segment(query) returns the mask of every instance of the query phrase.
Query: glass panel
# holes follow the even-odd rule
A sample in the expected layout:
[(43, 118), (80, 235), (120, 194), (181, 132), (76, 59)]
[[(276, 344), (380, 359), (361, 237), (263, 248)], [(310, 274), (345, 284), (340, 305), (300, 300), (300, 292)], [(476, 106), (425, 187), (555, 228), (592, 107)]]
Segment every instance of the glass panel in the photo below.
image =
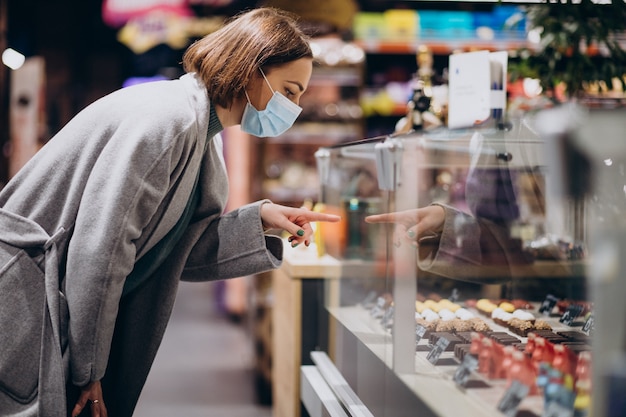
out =
[(366, 216), (387, 211), (389, 206), (389, 192), (379, 187), (376, 153), (376, 145), (385, 142), (385, 136), (353, 143), (318, 149), (316, 155), (321, 186), (319, 210), (340, 214), (343, 220), (337, 224), (323, 223), (318, 224), (318, 244), (324, 252), (340, 260), (342, 267), (341, 279), (327, 283), (327, 305), (331, 332), (329, 354), (347, 382), (374, 415), (384, 415), (384, 407), (387, 402), (383, 388), (386, 374), (390, 373), (391, 359), (390, 338), (388, 330), (391, 324), (390, 305), (392, 298), (387, 287), (385, 239), (380, 240), (379, 225), (365, 223)]
[[(334, 321), (334, 350), (331, 356), (350, 384), (374, 415), (404, 415), (413, 410), (439, 416), (500, 416), (512, 406), (524, 415), (537, 416), (562, 408), (572, 411), (577, 392), (573, 385), (589, 361), (591, 339), (584, 327), (591, 311), (585, 280), (586, 260), (585, 205), (577, 199), (559, 197), (553, 192), (555, 172), (547, 156), (545, 143), (537, 134), (534, 116), (512, 121), (504, 130), (491, 126), (453, 131), (445, 129), (378, 138), (317, 151), (323, 209), (342, 214), (343, 223), (319, 230), (327, 252), (343, 262), (342, 277), (332, 289), (326, 305)], [(563, 397), (551, 399), (543, 393), (547, 383)]]
[(626, 113), (623, 108), (616, 109), (588, 110), (573, 106), (566, 106), (541, 113), (538, 124), (546, 138), (551, 157), (555, 194), (563, 199), (565, 205), (579, 208), (576, 213), (581, 220), (576, 234), (588, 244), (588, 257), (585, 263), (588, 284), (593, 308), (589, 319), (584, 324), (583, 328), (593, 333), (593, 356), (592, 377), (579, 377), (575, 379), (576, 403), (588, 405), (590, 391), (593, 397), (591, 415), (614, 416), (626, 414), (624, 395), (626, 388), (626, 328), (623, 323), (626, 316), (626, 305), (623, 300), (626, 289), (626, 216), (626, 148), (623, 140), (626, 129)]

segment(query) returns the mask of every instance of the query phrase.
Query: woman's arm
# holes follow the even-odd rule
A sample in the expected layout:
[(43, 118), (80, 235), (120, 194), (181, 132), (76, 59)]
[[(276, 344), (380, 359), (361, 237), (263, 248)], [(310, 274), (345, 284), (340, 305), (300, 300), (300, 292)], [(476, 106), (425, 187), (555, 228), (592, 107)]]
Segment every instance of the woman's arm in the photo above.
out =
[(266, 229), (281, 229), (291, 234), (289, 240), (294, 247), (302, 243), (306, 245), (311, 242), (313, 231), (310, 222), (325, 221), (336, 222), (340, 220), (339, 216), (319, 213), (302, 208), (293, 208), (271, 203), (268, 199), (240, 207), (213, 220), (202, 233), (192, 249), (185, 266), (182, 279), (192, 281), (204, 281), (244, 276), (278, 268), (282, 261), (283, 242), (278, 236), (264, 234)]

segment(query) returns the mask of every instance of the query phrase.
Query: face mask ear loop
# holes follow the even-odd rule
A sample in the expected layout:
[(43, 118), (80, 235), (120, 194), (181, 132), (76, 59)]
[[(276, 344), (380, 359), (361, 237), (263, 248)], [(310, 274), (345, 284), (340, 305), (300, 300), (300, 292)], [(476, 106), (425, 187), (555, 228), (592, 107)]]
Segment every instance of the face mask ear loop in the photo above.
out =
[[(271, 86), (271, 85), (267, 79), (262, 69), (259, 66), (259, 69), (268, 86), (273, 93), (274, 93), (274, 91)], [(251, 103), (249, 96), (244, 87), (244, 93), (247, 99), (248, 103), (252, 104)]]
[(259, 66), (259, 69), (268, 86), (272, 92), (272, 93), (276, 93), (275, 92), (272, 87), (262, 69)]

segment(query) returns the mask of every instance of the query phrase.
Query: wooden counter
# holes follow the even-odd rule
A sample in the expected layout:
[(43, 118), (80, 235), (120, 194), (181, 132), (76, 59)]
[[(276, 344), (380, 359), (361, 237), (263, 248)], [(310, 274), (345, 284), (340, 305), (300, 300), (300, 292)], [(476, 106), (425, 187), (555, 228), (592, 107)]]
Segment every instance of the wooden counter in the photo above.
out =
[(301, 413), (300, 390), (300, 366), (312, 363), (309, 356), (309, 351), (321, 349), (327, 350), (327, 345), (332, 343), (325, 304), (336, 304), (338, 279), (341, 273), (341, 266), (339, 261), (327, 255), (318, 258), (315, 246), (293, 248), (285, 241), (284, 261), (282, 267), (272, 273), (273, 310), (272, 315), (273, 363), (272, 375), (273, 417), (299, 417)]

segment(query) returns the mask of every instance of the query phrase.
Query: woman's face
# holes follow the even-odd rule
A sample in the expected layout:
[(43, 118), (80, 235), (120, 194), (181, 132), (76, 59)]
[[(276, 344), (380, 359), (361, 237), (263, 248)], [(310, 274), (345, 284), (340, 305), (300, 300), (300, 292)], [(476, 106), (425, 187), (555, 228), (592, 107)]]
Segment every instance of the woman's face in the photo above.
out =
[(250, 84), (248, 92), (251, 104), (258, 110), (264, 110), (275, 90), (296, 104), (298, 104), (302, 95), (306, 90), (312, 74), (312, 59), (308, 58), (302, 58), (297, 60), (272, 68), (265, 72), (266, 82), (260, 71)]

